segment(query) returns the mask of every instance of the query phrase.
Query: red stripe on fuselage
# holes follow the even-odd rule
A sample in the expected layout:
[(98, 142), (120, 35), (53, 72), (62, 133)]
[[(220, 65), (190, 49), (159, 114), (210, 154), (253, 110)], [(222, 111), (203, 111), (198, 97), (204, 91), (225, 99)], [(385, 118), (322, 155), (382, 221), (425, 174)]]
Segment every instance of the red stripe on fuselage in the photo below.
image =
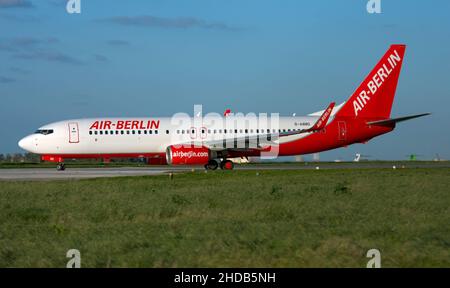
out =
[(61, 162), (65, 159), (97, 159), (120, 158), (154, 158), (156, 157), (165, 158), (165, 153), (117, 153), (113, 154), (46, 154), (41, 156), (42, 161), (57, 162)]

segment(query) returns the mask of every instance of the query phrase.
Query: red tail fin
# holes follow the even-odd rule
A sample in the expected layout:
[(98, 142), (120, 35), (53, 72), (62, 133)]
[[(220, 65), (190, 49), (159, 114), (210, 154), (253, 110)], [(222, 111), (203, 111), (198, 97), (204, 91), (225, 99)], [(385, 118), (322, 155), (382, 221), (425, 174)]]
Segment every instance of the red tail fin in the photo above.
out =
[(400, 72), (406, 47), (405, 45), (392, 45), (386, 53), (366, 78), (360, 85), (337, 114), (339, 116), (377, 118), (389, 118)]

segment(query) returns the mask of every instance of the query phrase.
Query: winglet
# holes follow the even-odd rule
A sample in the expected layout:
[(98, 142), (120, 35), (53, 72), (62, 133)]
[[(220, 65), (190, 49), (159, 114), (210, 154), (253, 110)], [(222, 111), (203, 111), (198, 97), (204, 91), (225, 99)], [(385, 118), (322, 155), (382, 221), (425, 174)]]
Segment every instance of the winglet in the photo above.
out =
[(223, 112), (223, 116), (225, 116), (225, 117), (229, 115), (230, 113), (231, 115), (231, 109), (226, 109), (224, 113)]
[(335, 105), (335, 102), (332, 102), (328, 107), (328, 108), (324, 110), (323, 114), (321, 115), (317, 121), (312, 127), (307, 130), (309, 131), (317, 131), (323, 129), (326, 125), (333, 109)]

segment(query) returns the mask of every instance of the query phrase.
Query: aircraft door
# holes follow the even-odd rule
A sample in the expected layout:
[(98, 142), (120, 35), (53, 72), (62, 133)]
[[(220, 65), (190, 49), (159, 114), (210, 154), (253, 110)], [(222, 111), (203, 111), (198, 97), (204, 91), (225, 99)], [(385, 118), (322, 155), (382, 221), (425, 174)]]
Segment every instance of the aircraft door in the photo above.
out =
[(342, 141), (346, 141), (347, 139), (347, 131), (346, 122), (344, 121), (339, 121), (338, 124), (338, 140)]
[(72, 123), (68, 123), (69, 135), (69, 143), (79, 143), (79, 130), (78, 123), (74, 122), (70, 122)]

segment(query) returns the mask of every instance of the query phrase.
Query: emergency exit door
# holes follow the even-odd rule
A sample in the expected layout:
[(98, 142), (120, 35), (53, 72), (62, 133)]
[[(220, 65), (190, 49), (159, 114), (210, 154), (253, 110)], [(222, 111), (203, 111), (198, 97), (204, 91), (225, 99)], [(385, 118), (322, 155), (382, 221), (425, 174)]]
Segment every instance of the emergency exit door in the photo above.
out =
[(69, 134), (69, 143), (79, 143), (79, 130), (78, 123), (74, 122), (68, 124)]

